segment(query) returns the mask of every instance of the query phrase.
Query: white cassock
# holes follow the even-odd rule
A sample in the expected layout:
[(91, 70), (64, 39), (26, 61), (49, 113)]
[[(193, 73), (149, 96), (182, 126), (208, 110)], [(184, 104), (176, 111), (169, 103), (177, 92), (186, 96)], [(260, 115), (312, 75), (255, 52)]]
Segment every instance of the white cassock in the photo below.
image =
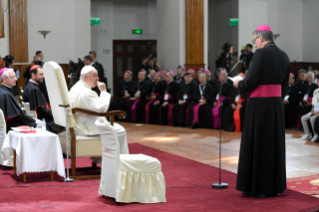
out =
[[(70, 103), (71, 101), (72, 108), (80, 108), (100, 113), (104, 113), (108, 110), (111, 98), (111, 96), (107, 91), (102, 91), (99, 97), (96, 92), (92, 90), (88, 84), (81, 80), (79, 80), (71, 89), (69, 93)], [(120, 146), (120, 154), (129, 154), (129, 151), (127, 141), (127, 135), (125, 129), (120, 125), (115, 122), (113, 127), (110, 122), (107, 121), (105, 117), (101, 117), (83, 114), (84, 113), (77, 112), (74, 117), (76, 123), (75, 128), (76, 134), (87, 136), (95, 136), (100, 134), (95, 124), (96, 119), (105, 119), (109, 125), (114, 128), (117, 134)]]

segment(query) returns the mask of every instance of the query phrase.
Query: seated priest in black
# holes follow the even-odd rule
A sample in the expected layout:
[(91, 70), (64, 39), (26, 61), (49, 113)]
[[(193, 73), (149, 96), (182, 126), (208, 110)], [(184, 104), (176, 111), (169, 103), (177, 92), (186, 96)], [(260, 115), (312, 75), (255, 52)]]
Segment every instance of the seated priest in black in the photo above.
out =
[(36, 120), (29, 116), (24, 114), (18, 102), (15, 98), (13, 94), (12, 87), (16, 85), (17, 78), (13, 69), (9, 68), (4, 68), (0, 70), (0, 78), (1, 82), (0, 89), (0, 107), (3, 112), (6, 123), (6, 132), (8, 132), (13, 127), (21, 126), (23, 125), (27, 125), (32, 127), (36, 127)]
[[(297, 115), (298, 117), (297, 111), (299, 95), (299, 86), (305, 83), (301, 83), (305, 81), (305, 73), (301, 72), (303, 73), (298, 73), (300, 74), (299, 79), (303, 79), (301, 80), (295, 84), (294, 83), (295, 79), (293, 73), (290, 73), (288, 85), (288, 88), (285, 94), (284, 101), (283, 99), (284, 108), (285, 122), (285, 126), (286, 128), (290, 128), (296, 125), (297, 121)], [(294, 108), (296, 110), (294, 115), (293, 116), (293, 112)]]
[(165, 76), (165, 85), (164, 83), (165, 89), (164, 94), (163, 103), (159, 105), (159, 113), (153, 114), (155, 115), (159, 115), (160, 124), (163, 125), (168, 125), (172, 126), (173, 125), (172, 118), (172, 114), (173, 110), (172, 109), (177, 101), (178, 82), (173, 81), (174, 74), (172, 71), (168, 71)]
[(205, 70), (205, 72), (204, 72), (206, 75), (206, 82), (212, 86), (212, 89), (214, 89), (216, 83), (214, 79), (213, 81), (211, 78), (211, 71), (209, 70)]
[(184, 76), (183, 78), (184, 71), (184, 67), (182, 66), (178, 66), (177, 68), (177, 72), (175, 73), (178, 73), (174, 76), (173, 80), (177, 82), (177, 83), (181, 83), (184, 82)]
[[(104, 71), (102, 74), (102, 70), (101, 72), (100, 67), (93, 63), (93, 60), (91, 56), (89, 55), (88, 55), (84, 57), (83, 62), (85, 66), (93, 66), (98, 72), (99, 81), (102, 82), (101, 80), (105, 79), (104, 78)], [(96, 92), (98, 95), (99, 97), (100, 95), (100, 91), (98, 87), (98, 86), (95, 87), (91, 89)], [(78, 74), (81, 75), (81, 73)]]
[(100, 82), (104, 82), (107, 88), (107, 80), (105, 76), (104, 69), (103, 65), (96, 60), (97, 56), (96, 52), (94, 51), (90, 51), (89, 53), (89, 57), (90, 55), (92, 59), (92, 66), (96, 68), (97, 67), (98, 67), (98, 71), (99, 79)]
[[(166, 87), (166, 83), (161, 82), (161, 74), (160, 72), (156, 72), (154, 76), (154, 82), (149, 86), (150, 92), (149, 90), (148, 102), (145, 107), (145, 123), (150, 124), (148, 123), (155, 124), (159, 124), (159, 117), (158, 115), (159, 109), (157, 106), (161, 104), (163, 101), (164, 94)], [(155, 116), (151, 114), (156, 114)]]
[[(233, 85), (229, 84), (227, 81), (227, 73), (226, 69), (222, 68), (221, 68), (219, 76), (219, 81), (216, 83), (211, 101), (210, 100), (211, 103), (205, 108), (204, 117), (204, 126), (208, 128), (212, 128), (217, 129), (220, 127), (220, 120), (219, 118), (220, 106), (222, 111), (229, 105), (229, 99), (234, 98), (231, 91), (233, 87)], [(222, 88), (221, 97), (219, 94), (220, 88), (220, 84)]]
[(149, 83), (145, 81), (146, 76), (146, 72), (147, 71), (143, 70), (138, 73), (138, 80), (134, 83), (136, 83), (134, 96), (130, 98), (126, 105), (126, 106), (125, 110), (127, 115), (126, 118), (127, 121), (136, 122), (140, 123), (145, 121), (145, 106), (147, 102), (146, 96), (147, 97), (148, 96), (149, 88)]
[[(222, 125), (224, 130), (226, 131), (230, 131), (241, 132), (242, 130), (243, 123), (246, 106), (247, 98), (247, 92), (240, 90), (239, 90), (234, 87), (233, 86), (229, 96), (236, 97), (233, 99), (234, 98), (229, 98), (229, 104), (224, 110), (222, 116)], [(242, 73), (238, 74), (244, 77), (246, 76)]]
[(154, 82), (154, 78), (156, 71), (153, 69), (151, 69), (147, 77), (146, 76), (146, 81), (150, 82), (148, 83), (153, 83)]
[(39, 86), (43, 83), (44, 79), (44, 76), (42, 67), (37, 65), (35, 65), (30, 69), (31, 75), (31, 77), (28, 84), (25, 87), (23, 94), (23, 101), (30, 104), (30, 110), (35, 110), (37, 113), (38, 119), (43, 120), (44, 118), (47, 125), (47, 128), (50, 132), (57, 133), (56, 125), (55, 124), (52, 113), (51, 109), (45, 97), (41, 91)]
[(172, 115), (173, 113), (173, 125), (176, 126), (186, 126), (187, 124), (187, 120), (188, 108), (191, 103), (192, 103), (192, 99), (191, 96), (197, 86), (193, 83), (191, 83), (192, 79), (191, 73), (190, 72), (186, 72), (184, 76), (184, 78), (185, 82), (179, 84), (179, 87), (177, 93), (177, 103), (174, 105)]
[(132, 78), (132, 73), (130, 70), (126, 70), (124, 73), (123, 80), (122, 80), (117, 83), (116, 94), (110, 106), (110, 111), (115, 110), (120, 110), (125, 111), (126, 104), (129, 100), (131, 98), (135, 96), (136, 88), (136, 84)]
[(207, 83), (206, 77), (206, 73), (201, 73), (198, 78), (199, 80), (199, 85), (196, 85), (194, 90), (190, 98), (194, 102), (189, 106), (188, 115), (188, 126), (192, 128), (190, 129), (194, 129), (197, 127), (204, 127), (204, 114), (205, 108), (210, 105), (209, 104), (212, 99), (213, 93), (213, 89), (211, 85)]

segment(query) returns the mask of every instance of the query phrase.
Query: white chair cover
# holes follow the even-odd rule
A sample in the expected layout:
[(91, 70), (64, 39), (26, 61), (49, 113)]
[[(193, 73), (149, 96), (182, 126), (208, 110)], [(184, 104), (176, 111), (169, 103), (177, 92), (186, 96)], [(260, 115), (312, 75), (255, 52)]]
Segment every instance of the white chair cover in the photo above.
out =
[(142, 154), (119, 154), (119, 143), (116, 131), (112, 128), (110, 124), (101, 119), (95, 122), (96, 125), (101, 135), (102, 141), (102, 165), (100, 186), (99, 193), (100, 194), (115, 198), (117, 202), (129, 203), (132, 202), (149, 203), (166, 202), (166, 189), (164, 177), (161, 168), (161, 164), (158, 159)]
[[(3, 112), (0, 108), (0, 164), (6, 166), (13, 166), (13, 150), (11, 149), (6, 149), (2, 151), (2, 146), (3, 148), (4, 141), (6, 137), (6, 124), (5, 119), (3, 113)], [(6, 158), (10, 158), (6, 160), (3, 159)]]
[(28, 102), (24, 102), (22, 103), (24, 106), (24, 108), (26, 112), (26, 114), (36, 119), (37, 119), (37, 114), (35, 110), (31, 111), (30, 108), (30, 106)]

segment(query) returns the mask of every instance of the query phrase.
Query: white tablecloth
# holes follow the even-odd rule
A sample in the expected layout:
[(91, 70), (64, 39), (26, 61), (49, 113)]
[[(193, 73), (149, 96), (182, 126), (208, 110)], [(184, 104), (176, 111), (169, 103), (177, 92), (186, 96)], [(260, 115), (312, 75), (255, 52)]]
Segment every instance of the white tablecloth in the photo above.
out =
[(55, 171), (61, 176), (65, 178), (65, 170), (63, 157), (62, 153), (61, 146), (59, 139), (57, 135), (47, 131), (42, 131), (41, 129), (37, 129), (37, 132), (28, 134), (13, 132), (15, 131), (10, 131), (6, 137), (1, 151), (4, 153), (10, 148), (16, 150), (16, 165), (17, 175), (26, 172), (34, 172)]

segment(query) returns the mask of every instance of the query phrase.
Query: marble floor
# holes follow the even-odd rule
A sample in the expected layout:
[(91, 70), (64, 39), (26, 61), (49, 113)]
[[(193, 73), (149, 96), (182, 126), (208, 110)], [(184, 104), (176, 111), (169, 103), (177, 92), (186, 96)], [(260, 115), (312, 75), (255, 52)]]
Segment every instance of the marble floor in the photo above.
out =
[[(201, 162), (210, 165), (218, 167), (219, 134), (219, 130), (205, 129), (194, 129), (166, 126), (139, 124), (120, 122), (126, 129), (128, 136), (128, 142), (132, 144), (136, 142), (177, 155)], [(319, 143), (315, 143), (299, 139), (304, 134), (296, 130), (286, 130), (286, 164), (287, 178), (296, 177), (319, 174)], [(230, 171), (236, 173), (238, 161), (241, 133), (228, 132), (222, 131), (222, 168)]]

